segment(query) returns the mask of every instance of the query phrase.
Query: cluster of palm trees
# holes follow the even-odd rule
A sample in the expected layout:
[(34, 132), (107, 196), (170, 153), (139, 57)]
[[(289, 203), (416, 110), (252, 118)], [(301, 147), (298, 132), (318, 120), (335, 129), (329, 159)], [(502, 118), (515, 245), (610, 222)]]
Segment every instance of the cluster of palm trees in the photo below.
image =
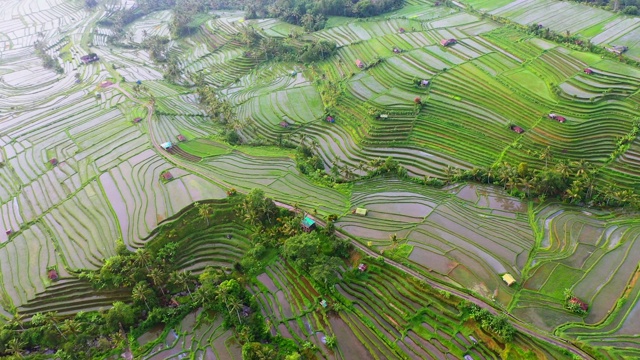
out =
[(235, 112), (231, 104), (228, 100), (221, 97), (216, 94), (214, 88), (206, 85), (202, 85), (197, 88), (197, 92), (200, 104), (204, 106), (207, 113), (215, 119), (218, 119), (219, 123), (225, 124), (232, 123), (235, 118)]
[(547, 198), (556, 197), (573, 204), (587, 204), (597, 206), (640, 206), (640, 197), (630, 189), (623, 189), (597, 179), (598, 169), (585, 160), (572, 161), (562, 160), (554, 161), (551, 153), (548, 148), (540, 153), (540, 159), (546, 161), (543, 169), (530, 169), (526, 163), (520, 163), (517, 167), (505, 162), (496, 166), (484, 168), (473, 168), (467, 171), (458, 168), (448, 167), (443, 171), (447, 183), (468, 180), (490, 184), (502, 185), (504, 189), (515, 195), (519, 194), (524, 197), (533, 198), (539, 197), (542, 201)]

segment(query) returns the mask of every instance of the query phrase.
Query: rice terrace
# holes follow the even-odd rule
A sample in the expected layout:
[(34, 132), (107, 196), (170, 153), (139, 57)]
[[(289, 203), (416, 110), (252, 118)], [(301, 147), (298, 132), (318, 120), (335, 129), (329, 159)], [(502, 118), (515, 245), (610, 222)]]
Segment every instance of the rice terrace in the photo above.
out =
[(2, 0), (0, 18), (0, 358), (7, 359), (441, 359), (640, 359), (640, 66), (640, 1), (484, 0)]

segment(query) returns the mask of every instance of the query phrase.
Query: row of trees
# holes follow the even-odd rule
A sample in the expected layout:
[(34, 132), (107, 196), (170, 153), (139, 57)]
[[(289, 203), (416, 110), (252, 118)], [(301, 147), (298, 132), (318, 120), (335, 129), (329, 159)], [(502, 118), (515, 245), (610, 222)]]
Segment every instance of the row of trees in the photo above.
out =
[(37, 40), (34, 45), (36, 55), (41, 59), (45, 68), (53, 70), (60, 74), (64, 72), (64, 70), (58, 61), (47, 53), (47, 44), (43, 41)]
[(539, 155), (540, 159), (545, 161), (544, 167), (540, 169), (530, 169), (527, 163), (521, 163), (515, 166), (505, 162), (496, 166), (484, 168), (474, 168), (465, 171), (449, 167), (445, 169), (445, 176), (448, 183), (469, 180), (482, 183), (500, 185), (513, 195), (544, 200), (548, 198), (557, 198), (572, 204), (584, 204), (601, 207), (624, 207), (629, 206), (640, 209), (640, 196), (632, 190), (619, 187), (607, 182), (597, 180), (597, 169), (590, 163), (584, 160), (574, 161), (560, 160), (554, 161), (552, 152), (547, 147)]
[(404, 4), (404, 0), (257, 0), (255, 1), (246, 1), (246, 18), (272, 17), (276, 17), (284, 21), (294, 24), (303, 26), (309, 31), (317, 30), (323, 28), (326, 16), (333, 16), (368, 17), (381, 14), (400, 7)]
[(501, 340), (506, 343), (508, 343), (512, 341), (516, 333), (515, 329), (508, 319), (506, 315), (502, 314), (494, 315), (487, 310), (466, 301), (463, 301), (457, 306), (462, 312), (463, 319), (471, 319), (475, 321), (485, 330), (497, 336)]

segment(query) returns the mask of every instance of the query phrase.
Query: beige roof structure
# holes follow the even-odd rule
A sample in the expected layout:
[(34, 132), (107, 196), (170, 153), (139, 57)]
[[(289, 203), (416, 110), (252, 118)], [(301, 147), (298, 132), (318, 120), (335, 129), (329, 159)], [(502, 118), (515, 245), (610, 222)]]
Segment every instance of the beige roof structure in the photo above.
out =
[(515, 278), (511, 275), (511, 274), (507, 273), (503, 275), (502, 278), (508, 286), (510, 286), (516, 282)]

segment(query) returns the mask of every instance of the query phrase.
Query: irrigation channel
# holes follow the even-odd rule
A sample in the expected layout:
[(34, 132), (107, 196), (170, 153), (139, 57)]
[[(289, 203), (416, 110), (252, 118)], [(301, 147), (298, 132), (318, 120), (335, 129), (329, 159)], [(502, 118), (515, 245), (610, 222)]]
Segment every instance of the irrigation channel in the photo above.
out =
[[(197, 166), (193, 163), (183, 159), (178, 156), (172, 156), (160, 146), (160, 142), (155, 137), (151, 122), (153, 117), (154, 105), (152, 102), (144, 102), (134, 97), (117, 83), (110, 86), (122, 92), (126, 97), (142, 106), (146, 107), (148, 111), (146, 121), (148, 126), (149, 134), (153, 146), (158, 153), (172, 163), (183, 168), (206, 178), (214, 183), (226, 188), (231, 186), (205, 173)], [(489, 311), (494, 315), (504, 313), (493, 304), (492, 304), (462, 291), (449, 285), (441, 283), (425, 276), (424, 275), (401, 264), (385, 257), (385, 263), (386, 263), (416, 278), (424, 281), (435, 289), (445, 291), (470, 302)], [(583, 351), (568, 340), (530, 328), (526, 323), (510, 314), (507, 313), (512, 322), (513, 326), (520, 332), (567, 350), (576, 355), (584, 359), (594, 359), (592, 356)], [(337, 237), (348, 240), (357, 248), (364, 253), (374, 257), (378, 257), (382, 256), (359, 242), (355, 238), (336, 230), (335, 233)], [(290, 205), (277, 201), (273, 201), (277, 206), (294, 212), (299, 210)], [(306, 215), (314, 219), (319, 226), (326, 226), (325, 222), (311, 215)]]

